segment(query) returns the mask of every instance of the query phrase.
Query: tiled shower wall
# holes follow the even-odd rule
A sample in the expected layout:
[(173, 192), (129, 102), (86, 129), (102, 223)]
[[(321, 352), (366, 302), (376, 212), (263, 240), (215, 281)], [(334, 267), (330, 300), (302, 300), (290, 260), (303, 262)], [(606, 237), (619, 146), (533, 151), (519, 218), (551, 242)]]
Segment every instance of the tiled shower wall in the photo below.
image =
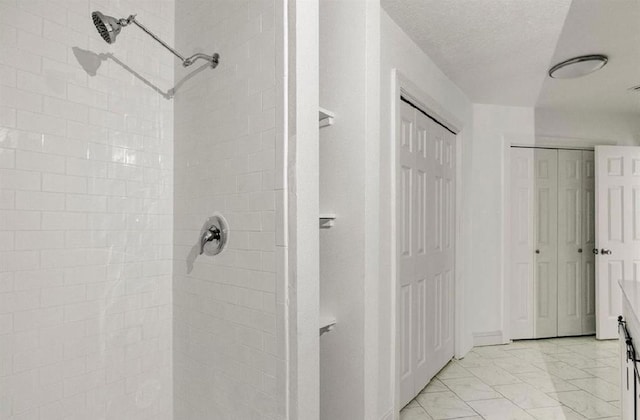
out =
[[(285, 382), (284, 285), (283, 138), (282, 109), (283, 105), (282, 32), (282, 0), (176, 0), (176, 41), (178, 49), (220, 53), (221, 61), (218, 69), (176, 69), (176, 84), (180, 86), (175, 103), (175, 165), (174, 332), (174, 369), (175, 419), (203, 420), (218, 419), (285, 419)], [(216, 257), (198, 255), (198, 240), (205, 220), (218, 211), (229, 220), (231, 233), (228, 250)]]
[(95, 10), (121, 17), (137, 12), (139, 20), (173, 43), (174, 1), (110, 0), (0, 0), (0, 418), (4, 420), (98, 419), (170, 419), (172, 414), (171, 335), (173, 104), (167, 93), (173, 86), (174, 58), (136, 27), (124, 28), (113, 47), (104, 43), (91, 23), (90, 12)]

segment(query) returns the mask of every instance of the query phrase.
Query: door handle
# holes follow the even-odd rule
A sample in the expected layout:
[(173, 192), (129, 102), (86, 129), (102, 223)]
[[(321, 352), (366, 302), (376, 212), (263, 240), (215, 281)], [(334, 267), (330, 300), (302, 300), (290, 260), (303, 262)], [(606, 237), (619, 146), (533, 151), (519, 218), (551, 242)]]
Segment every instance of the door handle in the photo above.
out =
[(599, 250), (596, 248), (595, 248), (592, 250), (593, 254), (597, 255), (599, 254)]
[(601, 249), (600, 253), (603, 255), (611, 255), (612, 253), (612, 251), (608, 249), (603, 249), (605, 248)]
[(582, 253), (583, 251), (582, 247), (581, 249), (580, 247), (578, 250), (578, 253)]
[(540, 254), (540, 250), (538, 249), (536, 249), (535, 252), (536, 254)]

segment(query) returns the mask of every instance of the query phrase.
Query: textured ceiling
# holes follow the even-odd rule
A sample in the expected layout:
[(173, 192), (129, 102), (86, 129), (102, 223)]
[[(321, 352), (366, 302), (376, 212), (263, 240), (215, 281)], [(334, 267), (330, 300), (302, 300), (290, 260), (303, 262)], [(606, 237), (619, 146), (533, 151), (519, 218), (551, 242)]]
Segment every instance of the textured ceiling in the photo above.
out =
[[(571, 2), (570, 0), (381, 0), (382, 6), (392, 18), (475, 103), (534, 106), (539, 95)], [(578, 0), (590, 4), (601, 0)]]
[(576, 56), (587, 54), (602, 53), (609, 56), (609, 62), (602, 70), (582, 78), (568, 80), (546, 79), (536, 106), (544, 108), (600, 111), (614, 113), (631, 113), (640, 114), (640, 92), (630, 92), (628, 88), (640, 84), (640, 0), (601, 0), (597, 1), (575, 0), (572, 4), (552, 61), (554, 63)]

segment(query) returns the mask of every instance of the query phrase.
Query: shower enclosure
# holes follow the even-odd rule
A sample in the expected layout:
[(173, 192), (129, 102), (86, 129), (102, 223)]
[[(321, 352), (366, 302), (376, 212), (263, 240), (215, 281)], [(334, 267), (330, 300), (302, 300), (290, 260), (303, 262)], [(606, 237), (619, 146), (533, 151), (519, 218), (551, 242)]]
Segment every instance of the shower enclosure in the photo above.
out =
[[(62, 1), (4, 0), (0, 2), (0, 303), (0, 420), (106, 419), (124, 420), (279, 419), (288, 418), (289, 346), (287, 326), (286, 146), (285, 105), (285, 1), (272, 0), (66, 0)], [(199, 252), (207, 221), (219, 213), (229, 222), (230, 239), (224, 252), (214, 256)], [(129, 23), (142, 29), (119, 31)], [(195, 52), (186, 58), (176, 51)]]

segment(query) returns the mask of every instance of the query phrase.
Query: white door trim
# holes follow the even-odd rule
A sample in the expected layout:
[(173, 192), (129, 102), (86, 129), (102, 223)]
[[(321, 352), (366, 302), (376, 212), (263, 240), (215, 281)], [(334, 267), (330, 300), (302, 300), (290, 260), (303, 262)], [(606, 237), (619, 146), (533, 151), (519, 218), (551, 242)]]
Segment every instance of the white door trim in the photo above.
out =
[(600, 145), (616, 145), (616, 143), (609, 140), (597, 140), (555, 137), (544, 136), (534, 138), (532, 144), (531, 137), (521, 136), (506, 135), (502, 137), (503, 157), (503, 162), (502, 179), (503, 183), (502, 205), (504, 217), (503, 218), (503, 227), (502, 254), (504, 258), (502, 270), (502, 291), (503, 307), (502, 319), (503, 343), (507, 343), (511, 341), (511, 333), (509, 312), (510, 298), (509, 278), (511, 257), (510, 246), (511, 231), (510, 226), (511, 202), (510, 198), (511, 184), (510, 177), (506, 175), (511, 173), (511, 156), (510, 151), (511, 147), (546, 148), (594, 150), (595, 146)]
[(391, 120), (391, 140), (388, 145), (388, 150), (390, 158), (390, 181), (391, 219), (390, 253), (392, 284), (390, 297), (391, 318), (391, 337), (394, 343), (391, 347), (391, 371), (393, 375), (391, 387), (393, 391), (394, 411), (394, 416), (398, 417), (400, 409), (400, 397), (397, 346), (398, 342), (397, 267), (397, 227), (395, 222), (397, 218), (396, 181), (396, 173), (398, 165), (397, 142), (397, 133), (401, 102), (400, 97), (404, 96), (423, 110), (431, 115), (456, 134), (456, 192), (455, 226), (456, 232), (456, 246), (454, 262), (455, 271), (454, 346), (455, 356), (461, 356), (464, 330), (463, 322), (464, 318), (464, 291), (461, 279), (461, 263), (460, 244), (462, 204), (462, 162), (463, 148), (464, 126), (461, 121), (445, 109), (434, 99), (396, 69), (392, 69), (391, 106), (393, 113)]

